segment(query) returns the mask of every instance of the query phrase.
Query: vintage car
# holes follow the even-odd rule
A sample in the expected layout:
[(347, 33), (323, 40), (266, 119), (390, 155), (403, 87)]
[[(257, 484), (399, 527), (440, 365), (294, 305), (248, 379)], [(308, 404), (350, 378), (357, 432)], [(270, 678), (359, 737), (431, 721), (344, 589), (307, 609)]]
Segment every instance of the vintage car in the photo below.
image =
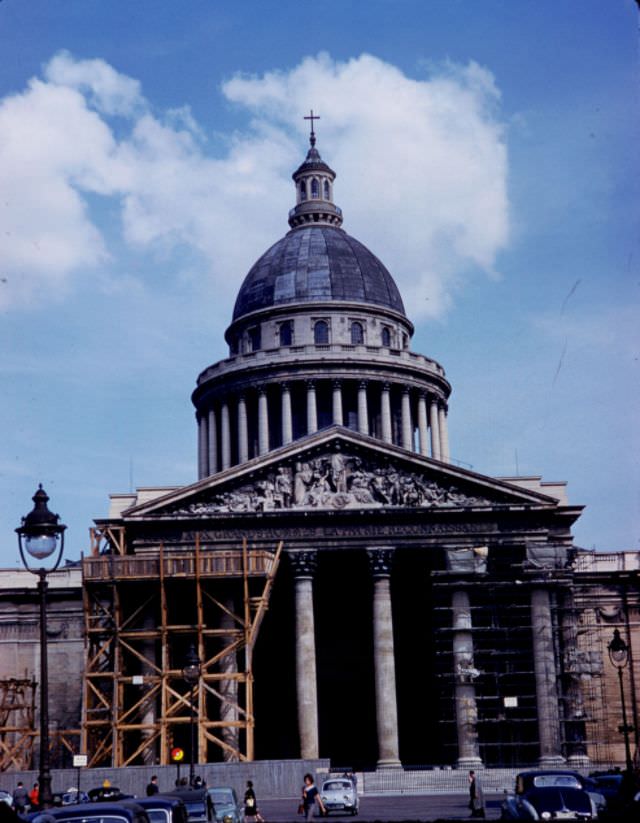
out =
[(242, 823), (244, 816), (243, 808), (239, 804), (235, 790), (231, 787), (214, 787), (208, 789), (209, 796), (215, 808), (215, 818), (218, 823)]
[(345, 776), (340, 777), (330, 777), (323, 782), (320, 794), (322, 801), (327, 813), (333, 812), (348, 813), (355, 816), (359, 810), (359, 802), (356, 784), (353, 779)]
[(149, 823), (149, 819), (144, 809), (133, 801), (127, 799), (116, 803), (105, 801), (98, 804), (94, 802), (68, 805), (54, 808), (28, 815), (27, 819), (32, 823)]
[(183, 801), (178, 797), (170, 795), (158, 794), (146, 797), (136, 798), (136, 802), (145, 810), (151, 823), (188, 823), (188, 814), (187, 809)]
[[(519, 773), (516, 777), (515, 793), (506, 797), (502, 805), (502, 819), (539, 819), (530, 816), (536, 808), (530, 801), (531, 792), (546, 789), (562, 790), (569, 789), (573, 791), (566, 793), (553, 792), (533, 796), (536, 801), (543, 804), (547, 802), (552, 806), (560, 804), (559, 808), (545, 810), (547, 814), (540, 819), (596, 819), (606, 806), (606, 800), (595, 788), (593, 782), (576, 771), (558, 769), (560, 770), (532, 770)], [(562, 803), (570, 800), (581, 808), (585, 804), (573, 792), (583, 792), (588, 799), (590, 809), (588, 818), (583, 817), (584, 810), (573, 813), (571, 809), (563, 811)]]
[(505, 820), (596, 820), (598, 816), (597, 811), (590, 796), (584, 789), (563, 785), (550, 785), (538, 788), (532, 788), (521, 794), (509, 797), (503, 803), (501, 811), (501, 818)]
[(207, 789), (177, 789), (165, 795), (171, 797), (177, 798), (183, 803), (186, 810), (188, 823), (211, 823), (216, 820), (215, 813), (215, 809)]

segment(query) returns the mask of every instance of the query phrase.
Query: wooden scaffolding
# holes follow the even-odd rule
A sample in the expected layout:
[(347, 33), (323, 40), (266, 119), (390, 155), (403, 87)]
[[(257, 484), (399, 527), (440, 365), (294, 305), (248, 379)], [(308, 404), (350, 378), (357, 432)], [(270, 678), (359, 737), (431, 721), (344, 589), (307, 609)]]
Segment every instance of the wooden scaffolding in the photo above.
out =
[(31, 768), (36, 733), (35, 728), (35, 698), (36, 684), (33, 679), (12, 679), (0, 680), (0, 772), (10, 769), (15, 770), (26, 770)]
[[(217, 760), (252, 760), (254, 755), (254, 731), (252, 653), (266, 609), (282, 551), (282, 541), (271, 551), (249, 548), (246, 538), (238, 550), (202, 549), (197, 537), (193, 548), (168, 552), (160, 545), (139, 555), (125, 554), (124, 534), (111, 528), (107, 534), (94, 530), (92, 556), (83, 560), (83, 585), (87, 651), (84, 678), (83, 719), (83, 751), (87, 753), (90, 766), (107, 765), (117, 767), (135, 764), (168, 764), (172, 747), (181, 747), (189, 758), (192, 723), (195, 727), (195, 763)], [(194, 644), (201, 662), (201, 677), (193, 692), (183, 676), (182, 668), (189, 645)]]

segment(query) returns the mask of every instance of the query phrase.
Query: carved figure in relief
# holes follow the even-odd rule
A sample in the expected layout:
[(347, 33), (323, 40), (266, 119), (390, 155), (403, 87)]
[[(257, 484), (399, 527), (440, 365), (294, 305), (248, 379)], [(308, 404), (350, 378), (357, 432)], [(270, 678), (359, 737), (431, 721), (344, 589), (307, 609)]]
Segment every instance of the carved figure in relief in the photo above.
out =
[(346, 455), (339, 450), (297, 463), (292, 467), (284, 465), (237, 489), (221, 492), (210, 501), (195, 502), (173, 512), (177, 515), (183, 514), (204, 516), (218, 512), (234, 512), (269, 511), (296, 508), (331, 508), (335, 509), (389, 506), (403, 506), (412, 508), (455, 507), (490, 504), (487, 499), (468, 496), (455, 486), (445, 487), (432, 480), (391, 465), (371, 464), (360, 456)]

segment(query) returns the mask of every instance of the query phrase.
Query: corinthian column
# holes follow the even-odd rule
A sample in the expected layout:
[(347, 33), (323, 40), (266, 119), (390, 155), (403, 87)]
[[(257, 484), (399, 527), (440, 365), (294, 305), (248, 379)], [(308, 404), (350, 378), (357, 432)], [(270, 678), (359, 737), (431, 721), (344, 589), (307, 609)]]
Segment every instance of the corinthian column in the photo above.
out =
[(474, 679), (477, 675), (474, 665), (474, 655), (470, 604), (468, 593), (463, 590), (453, 591), (452, 598), (453, 626), (453, 651), (456, 721), (458, 744), (458, 752), (457, 767), (461, 769), (473, 769), (482, 766), (478, 745), (477, 726), (478, 717)]
[(397, 705), (392, 610), (390, 590), (390, 568), (394, 551), (387, 549), (369, 549), (367, 552), (374, 584), (373, 605), (373, 630), (377, 733), (378, 737), (378, 768), (400, 768), (398, 733)]
[(333, 393), (332, 397), (333, 401), (333, 424), (341, 426), (344, 424), (343, 419), (343, 412), (342, 391), (341, 382), (337, 379), (333, 384)]
[(248, 459), (248, 427), (246, 403), (245, 397), (241, 395), (238, 400), (237, 416), (238, 436), (238, 463), (246, 463)]
[(430, 407), (429, 411), (431, 434), (431, 457), (439, 461), (441, 459), (440, 446), (439, 423), (438, 416), (438, 401), (436, 397), (432, 395), (430, 402)]
[(535, 678), (540, 752), (539, 763), (540, 768), (553, 768), (564, 764), (564, 759), (561, 753), (560, 734), (560, 722), (552, 621), (549, 590), (537, 587), (531, 591), (531, 615), (533, 638), (533, 655)]
[(402, 447), (408, 450), (412, 450), (412, 443), (413, 439), (412, 434), (412, 424), (411, 415), (410, 394), (409, 389), (405, 386), (402, 396), (401, 414), (402, 426)]
[(268, 400), (265, 390), (260, 389), (258, 399), (258, 445), (259, 455), (263, 455), (267, 453), (269, 449), (269, 429), (268, 406)]
[(428, 426), (427, 417), (426, 398), (422, 392), (418, 399), (418, 421), (419, 443), (420, 455), (428, 456), (429, 451), (428, 440)]
[(381, 396), (381, 422), (382, 440), (387, 443), (392, 443), (391, 409), (390, 400), (390, 387), (388, 383), (384, 383), (382, 387)]
[(368, 416), (367, 389), (366, 382), (362, 381), (359, 385), (358, 392), (358, 432), (369, 435)]
[(295, 582), (296, 660), (296, 682), (300, 755), (301, 759), (316, 759), (319, 755), (316, 656), (313, 599), (313, 578), (316, 568), (317, 553), (313, 551), (293, 553), (289, 555), (293, 566)]
[(315, 385), (313, 381), (309, 381), (307, 384), (307, 433), (310, 434), (317, 432), (318, 428), (317, 404)]
[(222, 470), (229, 468), (231, 464), (231, 450), (229, 409), (228, 404), (225, 399), (222, 405), (221, 412), (221, 440), (222, 462)]
[(293, 437), (292, 420), (292, 413), (290, 389), (287, 383), (282, 383), (282, 390), (281, 398), (282, 408), (282, 442), (284, 446), (292, 442)]

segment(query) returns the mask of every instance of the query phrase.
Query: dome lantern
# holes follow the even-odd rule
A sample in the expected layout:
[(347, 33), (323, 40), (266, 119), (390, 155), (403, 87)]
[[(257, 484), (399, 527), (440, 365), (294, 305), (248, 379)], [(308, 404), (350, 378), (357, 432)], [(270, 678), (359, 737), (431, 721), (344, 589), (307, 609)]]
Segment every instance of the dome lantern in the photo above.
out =
[(315, 146), (316, 142), (316, 137), (313, 125), (314, 121), (320, 119), (311, 109), (310, 115), (303, 118), (311, 121), (310, 147), (304, 161), (292, 176), (296, 189), (296, 206), (289, 212), (289, 224), (292, 228), (317, 223), (339, 227), (342, 223), (342, 211), (333, 203), (333, 184), (336, 176), (334, 171), (324, 162)]

